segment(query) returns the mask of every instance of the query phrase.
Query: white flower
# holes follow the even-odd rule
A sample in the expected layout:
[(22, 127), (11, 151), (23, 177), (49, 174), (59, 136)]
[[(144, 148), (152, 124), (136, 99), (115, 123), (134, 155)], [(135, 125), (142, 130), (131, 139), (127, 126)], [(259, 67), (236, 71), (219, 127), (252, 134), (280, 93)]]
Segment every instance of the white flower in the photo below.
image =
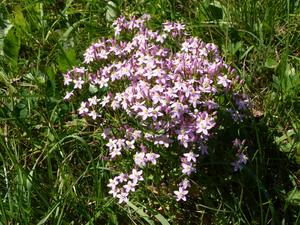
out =
[(183, 154), (186, 158), (187, 162), (192, 162), (190, 161), (196, 162), (196, 158), (200, 155), (194, 153), (191, 151), (188, 153)]
[(176, 196), (176, 200), (179, 201), (181, 200), (186, 201), (186, 196), (188, 193), (189, 192), (182, 187), (179, 187), (179, 190), (178, 191), (174, 191), (174, 192)]
[(106, 185), (112, 189), (116, 189), (116, 188), (119, 183), (117, 179), (116, 180), (116, 176), (114, 179), (109, 179), (109, 183), (110, 184)]
[(67, 92), (64, 98), (64, 100), (68, 100), (70, 97), (74, 95), (73, 92)]
[(90, 106), (94, 105), (98, 105), (97, 104), (99, 100), (99, 98), (98, 100), (96, 96), (95, 96), (91, 98), (88, 98), (88, 101)]
[(190, 164), (183, 163), (181, 164), (183, 168), (182, 171), (182, 173), (188, 175), (188, 176), (193, 172), (195, 171), (195, 168)]
[(133, 182), (136, 183), (139, 181), (140, 181), (144, 180), (142, 176), (142, 172), (143, 172), (142, 170), (138, 171), (136, 169), (132, 169), (132, 172), (129, 176), (130, 180), (131, 178)]
[(144, 167), (146, 165), (146, 161), (147, 159), (145, 157), (145, 153), (143, 152), (137, 152), (134, 156), (134, 161), (136, 165), (140, 167)]
[(218, 76), (218, 84), (224, 85), (222, 86), (226, 88), (229, 84), (230, 82), (231, 84), (231, 80), (227, 79), (227, 75), (223, 76)]
[(151, 162), (153, 165), (156, 165), (157, 161), (155, 160), (160, 157), (160, 155), (155, 153), (147, 153), (146, 155), (147, 161)]
[(76, 88), (81, 89), (82, 89), (82, 84), (83, 86), (84, 82), (81, 77), (77, 80), (73, 80), (73, 81), (75, 85), (74, 84), (74, 89), (78, 89)]
[(135, 191), (135, 187), (137, 183), (130, 181), (129, 180), (127, 184), (123, 186), (128, 194), (131, 190), (132, 191), (134, 192)]
[(133, 144), (135, 144), (135, 140), (129, 141), (127, 139), (126, 144), (127, 148), (130, 149), (135, 149), (135, 145)]
[(110, 155), (112, 159), (116, 157), (117, 155), (121, 155), (121, 149), (119, 148), (114, 148), (116, 149), (112, 149), (114, 150), (110, 152), (109, 155)]
[(128, 202), (128, 193), (126, 192), (121, 192), (119, 195), (118, 193), (116, 197), (120, 200), (119, 201), (118, 203), (120, 204), (124, 202)]
[(95, 119), (99, 116), (98, 115), (95, 110), (93, 110), (89, 113), (87, 114), (91, 117), (92, 117), (93, 120), (97, 120)]
[(86, 103), (84, 102), (82, 102), (80, 108), (78, 110), (79, 114), (81, 115), (85, 113), (88, 113), (89, 111), (90, 110), (86, 107)]

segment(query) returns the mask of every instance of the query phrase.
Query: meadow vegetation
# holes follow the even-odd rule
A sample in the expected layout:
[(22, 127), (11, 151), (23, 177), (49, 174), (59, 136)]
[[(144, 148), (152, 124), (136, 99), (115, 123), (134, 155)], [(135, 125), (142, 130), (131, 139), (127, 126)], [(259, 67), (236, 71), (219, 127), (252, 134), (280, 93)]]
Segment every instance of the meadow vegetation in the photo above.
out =
[[(51, 0), (47, 1), (29, 0), (1, 0), (0, 5), (0, 224), (39, 224), (164, 224), (300, 224), (300, 0), (250, 0), (246, 1), (230, 0), (141, 0), (120, 0), (110, 1), (100, 0)], [(165, 21), (185, 24), (186, 32), (206, 43), (215, 43), (225, 63), (234, 69), (242, 82), (238, 90), (249, 97), (251, 108), (242, 123), (229, 123), (227, 113), (218, 115), (218, 120), (221, 124), (210, 141), (207, 156), (200, 156), (189, 179), (191, 184), (186, 201), (177, 201), (174, 195), (180, 181), (179, 156), (174, 154), (159, 157), (154, 169), (144, 169), (145, 183), (130, 195), (129, 202), (120, 202), (110, 194), (109, 180), (122, 172), (118, 167), (131, 168), (128, 163), (115, 164), (108, 160), (110, 152), (103, 134), (105, 123), (78, 114), (81, 102), (96, 94), (101, 99), (106, 93), (107, 89), (98, 89), (93, 86), (87, 87), (73, 101), (64, 99), (67, 89), (64, 78), (67, 73), (75, 67), (84, 66), (86, 49), (96, 42), (114, 36), (113, 22), (122, 15), (128, 18), (132, 16), (140, 17), (146, 14), (151, 16), (150, 27), (155, 30), (160, 29)], [(118, 127), (125, 122), (142, 129), (138, 119), (128, 118), (121, 110), (106, 109), (101, 111), (110, 127)], [(233, 140), (237, 137), (244, 141), (243, 147), (248, 159), (240, 170), (233, 167), (234, 155)], [(212, 98), (220, 104), (232, 104), (221, 94)], [(125, 91), (122, 83), (114, 86), (114, 91)], [(183, 143), (170, 147), (170, 152), (177, 152)], [(177, 41), (168, 46), (175, 52)], [(157, 152), (162, 149), (151, 145)], [(124, 155), (131, 163), (129, 155)]]

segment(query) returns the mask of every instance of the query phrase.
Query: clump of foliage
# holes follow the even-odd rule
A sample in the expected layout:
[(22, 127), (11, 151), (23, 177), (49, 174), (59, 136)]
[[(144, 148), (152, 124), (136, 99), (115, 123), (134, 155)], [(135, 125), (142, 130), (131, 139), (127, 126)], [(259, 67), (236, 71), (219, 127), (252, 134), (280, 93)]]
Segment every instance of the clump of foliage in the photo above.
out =
[[(112, 163), (116, 167), (115, 171), (125, 171), (111, 179), (108, 185), (111, 189), (110, 193), (119, 199), (119, 203), (127, 202), (129, 193), (135, 191), (139, 183), (144, 180), (143, 171), (147, 170), (147, 174), (158, 177), (169, 172), (152, 168), (160, 161), (166, 163), (170, 159), (169, 165), (177, 165), (173, 161), (178, 161), (181, 166), (172, 169), (173, 173), (172, 180), (182, 180), (178, 185), (179, 189), (174, 192), (178, 201), (186, 199), (190, 185), (189, 176), (196, 171), (196, 165), (199, 154), (206, 156), (209, 152), (208, 143), (212, 136), (225, 127), (223, 123), (243, 122), (244, 113), (249, 107), (249, 101), (241, 91), (242, 82), (234, 70), (223, 61), (215, 44), (206, 43), (195, 37), (189, 36), (185, 31), (185, 25), (179, 23), (169, 22), (163, 23), (162, 31), (154, 31), (148, 28), (146, 24), (150, 18), (147, 14), (139, 18), (133, 17), (128, 21), (123, 16), (114, 21), (115, 37), (110, 39), (102, 40), (91, 45), (84, 54), (85, 67), (72, 69), (64, 75), (64, 83), (70, 88), (64, 99), (80, 96), (79, 90), (87, 88), (103, 91), (82, 102), (78, 112), (82, 117), (88, 117), (92, 120), (97, 120), (103, 129), (102, 137), (107, 140), (108, 156)], [(247, 158), (240, 150), (241, 143), (237, 143), (239, 159), (232, 164), (236, 172), (246, 163)]]
[[(300, 34), (300, 0), (261, 1), (215, 0), (134, 1), (60, 0), (39, 1), (33, 0), (2, 0), (0, 4), (0, 224), (87, 224), (164, 224), (298, 224), (300, 219), (300, 196), (300, 132), (299, 108)], [(181, 157), (190, 151), (181, 144), (177, 133), (173, 133), (172, 140), (168, 149), (163, 146), (156, 146), (152, 140), (144, 140), (147, 152), (140, 151), (140, 142), (134, 143), (135, 150), (121, 150), (122, 157), (117, 155), (112, 161), (108, 145), (110, 139), (126, 139), (126, 132), (135, 128), (144, 132), (145, 128), (140, 123), (148, 123), (153, 117), (148, 117), (144, 122), (139, 115), (129, 116), (121, 107), (113, 111), (111, 104), (117, 93), (123, 93), (130, 84), (129, 80), (108, 81), (109, 86), (100, 89), (98, 84), (89, 86), (86, 79), (80, 94), (77, 89), (73, 92), (72, 101), (63, 100), (65, 93), (62, 73), (84, 61), (84, 51), (92, 42), (97, 43), (105, 40), (95, 41), (97, 37), (112, 37), (113, 31), (111, 24), (119, 15), (142, 15), (146, 13), (151, 14), (151, 20), (145, 24), (153, 30), (159, 30), (163, 21), (184, 21), (188, 37), (197, 37), (203, 43), (215, 43), (224, 62), (233, 67), (245, 82), (240, 86), (250, 95), (253, 117), (243, 118), (244, 122), (233, 123), (230, 112), (218, 109), (214, 116), (215, 126), (208, 130), (209, 138), (206, 143), (209, 155), (202, 155), (193, 142), (188, 142), (188, 147), (197, 155), (195, 164), (191, 159), (195, 171), (188, 176), (182, 174)], [(139, 181), (134, 194), (131, 190), (130, 201), (120, 204), (108, 193), (111, 189), (108, 184), (122, 173), (131, 175), (133, 167), (142, 171), (144, 181)], [(149, 153), (161, 154), (154, 165), (148, 160), (145, 166), (135, 166), (134, 155), (138, 152), (146, 158)], [(121, 61), (117, 56), (114, 61), (92, 62), (85, 66), (92, 74), (102, 66)], [(163, 45), (173, 53), (180, 52), (181, 43), (169, 38)], [(132, 41), (133, 31), (125, 31), (115, 38), (117, 43)], [(77, 110), (82, 100), (91, 111), (80, 116)], [(99, 106), (109, 92), (114, 93), (108, 104), (99, 111)], [(88, 106), (93, 100), (93, 95), (97, 95), (97, 105)], [(90, 114), (94, 107), (97, 113), (95, 121)], [(247, 152), (247, 166), (238, 171), (243, 164)], [(177, 203), (175, 192), (183, 194)], [(101, 134), (108, 130), (108, 139), (104, 139)], [(221, 99), (223, 103), (232, 101), (235, 106), (235, 100)], [(237, 137), (247, 139), (245, 143), (239, 139), (232, 142)], [(129, 123), (120, 130), (116, 128)], [(231, 74), (226, 78), (232, 80)]]

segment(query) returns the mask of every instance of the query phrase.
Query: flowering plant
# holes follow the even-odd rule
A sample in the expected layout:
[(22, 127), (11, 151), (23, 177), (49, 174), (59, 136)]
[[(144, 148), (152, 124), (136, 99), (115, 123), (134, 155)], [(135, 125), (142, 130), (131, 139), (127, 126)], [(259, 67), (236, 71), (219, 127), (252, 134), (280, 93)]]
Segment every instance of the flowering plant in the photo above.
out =
[(240, 91), (242, 82), (231, 67), (224, 62), (219, 53), (217, 46), (211, 43), (206, 43), (195, 37), (189, 36), (185, 30), (185, 25), (180, 23), (168, 22), (163, 23), (160, 31), (151, 30), (147, 25), (150, 18), (147, 14), (140, 18), (132, 17), (129, 21), (124, 17), (118, 18), (113, 24), (115, 33), (114, 38), (101, 40), (91, 45), (84, 54), (84, 67), (73, 69), (64, 74), (64, 84), (70, 88), (65, 97), (66, 101), (75, 95), (79, 95), (79, 90), (87, 87), (102, 91), (82, 102), (78, 110), (79, 115), (99, 122), (103, 130), (102, 134), (109, 159), (118, 170), (126, 170), (109, 180), (109, 193), (118, 199), (120, 203), (128, 201), (129, 193), (135, 191), (137, 187), (144, 179), (144, 171), (157, 165), (160, 160), (167, 162), (169, 155), (176, 155), (180, 166), (174, 172), (176, 179), (181, 180), (178, 184), (178, 190), (173, 191), (177, 200), (185, 201), (188, 194), (188, 189), (191, 185), (189, 178), (196, 170), (196, 165), (198, 157), (209, 154), (208, 142), (221, 126), (219, 116), (220, 110), (232, 116), (232, 121), (239, 122), (243, 120), (243, 112), (249, 107), (249, 102)]

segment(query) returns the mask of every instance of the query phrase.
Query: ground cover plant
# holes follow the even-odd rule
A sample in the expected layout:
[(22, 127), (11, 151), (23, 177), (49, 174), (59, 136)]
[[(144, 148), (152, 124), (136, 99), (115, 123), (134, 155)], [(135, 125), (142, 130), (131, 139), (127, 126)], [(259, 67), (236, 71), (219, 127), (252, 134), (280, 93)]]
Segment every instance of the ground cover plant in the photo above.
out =
[[(208, 148), (207, 143), (213, 134), (212, 129), (217, 126), (224, 130), (223, 117), (230, 123), (230, 116), (233, 122), (243, 122), (245, 116), (242, 112), (249, 109), (249, 101), (239, 89), (243, 82), (228, 65), (224, 63), (218, 52), (217, 46), (211, 43), (206, 43), (185, 33), (185, 25), (172, 22), (165, 22), (161, 32), (148, 29), (146, 23), (150, 19), (150, 15), (144, 15), (140, 18), (133, 17), (129, 20), (122, 16), (114, 21), (115, 38), (107, 39), (94, 43), (86, 50), (84, 62), (87, 67), (76, 67), (64, 74), (64, 83), (72, 90), (67, 92), (65, 99), (68, 100), (81, 94), (77, 92), (87, 86), (97, 94), (99, 88), (105, 92), (105, 96), (94, 95), (81, 103), (78, 112), (80, 116), (87, 117), (95, 121), (99, 121), (98, 126), (103, 127), (102, 136), (108, 142), (109, 158), (113, 161), (117, 158), (135, 162), (131, 174), (122, 173), (110, 180), (109, 186), (114, 197), (119, 198), (119, 203), (128, 202), (128, 196), (130, 192), (134, 192), (139, 182), (144, 180), (143, 172), (148, 164), (155, 166), (163, 154), (166, 159), (166, 164), (172, 154), (180, 156), (182, 175), (189, 176), (196, 171), (195, 166), (200, 152), (203, 156), (208, 154)], [(237, 139), (233, 143), (238, 150), (237, 154), (238, 160), (232, 163), (235, 171), (240, 170), (247, 161), (247, 157), (241, 150), (242, 142)], [(178, 200), (186, 201), (187, 190), (191, 183), (186, 177), (179, 184), (179, 190), (174, 191)], [(111, 110), (118, 111), (126, 111), (127, 116), (116, 112), (112, 113)], [(123, 164), (116, 160), (115, 166)], [(168, 48), (171, 42), (177, 43)], [(155, 177), (164, 176), (156, 173)], [(174, 174), (179, 172), (174, 168)], [(124, 33), (126, 38), (122, 41)], [(131, 155), (131, 160), (126, 159)]]
[[(16, 0), (0, 2), (0, 179), (0, 224), (298, 224), (300, 219), (299, 208), (299, 126), (299, 76), (299, 23), (299, 1), (237, 1), (233, 0), (207, 1), (156, 1), (105, 1), (81, 0), (21, 1)], [(168, 153), (164, 145), (157, 147), (150, 136), (165, 133), (151, 128), (153, 113), (144, 114), (140, 111), (112, 108), (111, 104), (116, 92), (122, 93), (133, 84), (131, 80), (102, 80), (104, 88), (99, 89), (99, 83), (89, 84), (88, 74), (108, 65), (123, 61), (114, 53), (101, 62), (88, 62), (86, 51), (92, 43), (101, 43), (114, 37), (115, 33), (112, 23), (120, 16), (141, 18), (145, 14), (150, 14), (151, 20), (146, 23), (149, 30), (164, 32), (164, 21), (169, 21), (170, 29), (176, 24), (186, 24), (181, 41), (172, 38), (160, 45), (169, 50), (164, 58), (175, 61), (176, 54), (180, 54), (184, 39), (197, 40), (197, 44), (214, 43), (222, 62), (221, 70), (228, 66), (222, 74), (228, 77), (222, 81), (216, 75), (212, 84), (216, 86), (216, 95), (201, 96), (206, 100), (211, 99), (220, 105), (219, 109), (205, 109), (203, 115), (211, 124), (207, 130), (200, 129), (198, 135), (207, 132), (211, 137), (204, 143), (208, 145), (208, 155), (203, 157), (197, 149), (199, 140), (193, 142), (185, 139), (185, 135), (177, 132), (180, 128), (177, 123), (168, 131), (172, 142)], [(129, 201), (120, 203), (113, 195), (112, 180), (121, 173), (130, 173), (133, 168), (142, 169), (144, 178), (134, 192), (130, 191)], [(140, 139), (134, 143), (135, 150), (121, 151), (128, 159), (119, 163), (109, 160), (115, 152), (118, 160), (118, 150), (107, 146), (110, 138), (113, 146), (116, 138), (120, 139), (133, 133), (132, 127), (139, 128), (143, 133), (150, 130), (149, 140), (144, 140), (146, 152), (142, 151)], [(234, 123), (226, 108), (238, 108), (235, 97), (230, 94), (238, 92), (238, 97), (247, 92), (251, 106), (248, 116), (241, 122)], [(67, 102), (64, 74), (74, 75), (74, 67), (85, 67), (85, 78), (74, 83), (78, 87)], [(91, 110), (85, 113), (86, 107), (95, 102), (104, 104), (103, 99), (111, 91), (106, 107), (95, 107), (96, 114)], [(127, 31), (116, 37), (116, 43), (130, 42), (135, 34)], [(248, 159), (246, 165), (238, 171), (239, 159), (237, 152), (246, 154)], [(153, 88), (154, 78), (143, 78), (146, 73), (141, 73), (139, 79)], [(185, 167), (193, 171), (188, 177), (181, 163), (193, 167)], [(187, 183), (181, 183), (185, 177), (189, 179), (188, 193), (184, 190)], [(153, 100), (146, 103), (149, 108), (154, 107)], [(171, 122), (175, 122), (171, 112), (167, 116)], [(174, 68), (157, 67), (168, 72)], [(134, 49), (131, 55), (124, 56), (127, 60), (136, 53)], [(177, 81), (173, 79), (167, 82), (171, 85)], [(155, 121), (163, 121), (159, 114)], [(148, 99), (142, 94), (140, 101)], [(188, 111), (194, 106), (189, 102)], [(228, 90), (223, 86), (230, 82)], [(110, 132), (102, 132), (109, 126)], [(237, 75), (242, 83), (237, 84)], [(82, 70), (77, 69), (77, 77)], [(82, 90), (78, 90), (83, 80)], [(180, 162), (183, 156), (187, 161)]]

